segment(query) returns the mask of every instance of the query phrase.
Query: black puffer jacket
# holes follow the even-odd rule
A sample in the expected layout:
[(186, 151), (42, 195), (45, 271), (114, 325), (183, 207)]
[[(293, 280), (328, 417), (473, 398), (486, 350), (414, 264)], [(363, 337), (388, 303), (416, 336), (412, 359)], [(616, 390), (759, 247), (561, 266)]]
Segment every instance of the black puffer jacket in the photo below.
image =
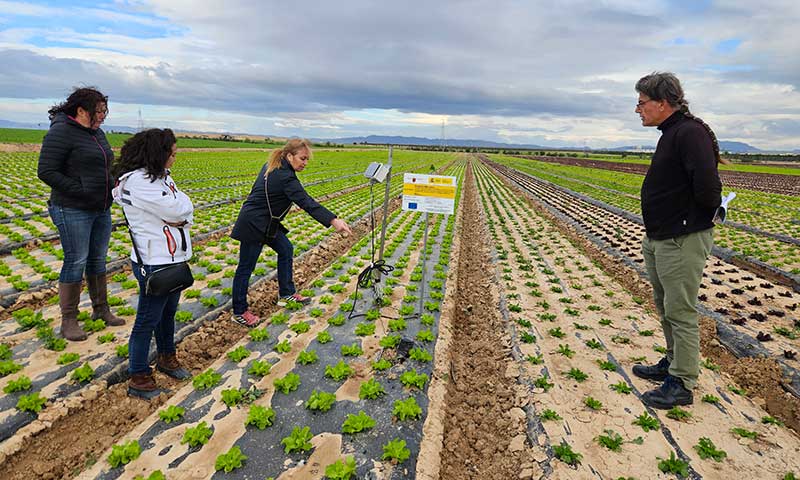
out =
[[(287, 161), (283, 159), (281, 167), (270, 172), (268, 179), (269, 200), (273, 216), (283, 219), (293, 203), (299, 206), (325, 227), (330, 227), (331, 221), (337, 217), (307, 194), (293, 169)], [(241, 208), (239, 215), (231, 233), (231, 238), (250, 243), (265, 242), (265, 237), (270, 220), (270, 214), (267, 204), (264, 176), (268, 164), (264, 164), (256, 179), (250, 193)], [(289, 232), (283, 225), (279, 224), (279, 228), (285, 233)]]
[(83, 126), (63, 113), (58, 113), (52, 121), (51, 126), (42, 143), (38, 166), (38, 177), (51, 188), (50, 204), (93, 211), (102, 211), (111, 207), (114, 180), (110, 171), (114, 155), (104, 133), (101, 129), (94, 130)]

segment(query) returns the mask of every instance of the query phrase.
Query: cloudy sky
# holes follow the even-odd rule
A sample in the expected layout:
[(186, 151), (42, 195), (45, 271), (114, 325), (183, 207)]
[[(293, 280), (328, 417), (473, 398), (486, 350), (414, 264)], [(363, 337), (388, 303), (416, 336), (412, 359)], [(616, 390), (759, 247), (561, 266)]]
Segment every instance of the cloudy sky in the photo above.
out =
[(168, 126), (176, 129), (332, 138), (372, 134), (440, 137), (443, 121), (447, 137), (522, 143), (600, 147), (656, 143), (658, 131), (642, 127), (634, 110), (636, 79), (655, 70), (673, 71), (682, 81), (693, 112), (706, 120), (723, 140), (743, 141), (763, 149), (800, 149), (800, 4), (797, 0), (735, 1), (677, 0), (446, 1), (282, 0), (259, 1), (119, 0), (25, 2), (0, 1), (0, 119), (46, 125), (46, 110), (78, 84), (95, 85), (111, 97), (108, 124), (136, 126), (140, 108), (146, 126)]

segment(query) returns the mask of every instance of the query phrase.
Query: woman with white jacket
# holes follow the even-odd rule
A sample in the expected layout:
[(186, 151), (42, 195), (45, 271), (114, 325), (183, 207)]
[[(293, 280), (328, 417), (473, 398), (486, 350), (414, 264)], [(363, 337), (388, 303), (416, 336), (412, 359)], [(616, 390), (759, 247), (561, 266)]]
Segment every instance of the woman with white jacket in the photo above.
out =
[(158, 353), (157, 370), (181, 381), (190, 378), (191, 374), (178, 363), (174, 340), (175, 318), (181, 291), (163, 295), (145, 294), (145, 276), (160, 268), (189, 260), (192, 254), (189, 228), (193, 219), (193, 205), (188, 196), (176, 188), (169, 171), (175, 161), (177, 149), (175, 136), (170, 129), (151, 129), (136, 134), (124, 144), (114, 172), (120, 178), (113, 192), (114, 200), (123, 207), (138, 254), (132, 249), (131, 258), (132, 270), (139, 283), (140, 291), (135, 322), (129, 340), (129, 380), (128, 394), (146, 399), (154, 398), (162, 392), (155, 383), (148, 361), (151, 338), (155, 335)]

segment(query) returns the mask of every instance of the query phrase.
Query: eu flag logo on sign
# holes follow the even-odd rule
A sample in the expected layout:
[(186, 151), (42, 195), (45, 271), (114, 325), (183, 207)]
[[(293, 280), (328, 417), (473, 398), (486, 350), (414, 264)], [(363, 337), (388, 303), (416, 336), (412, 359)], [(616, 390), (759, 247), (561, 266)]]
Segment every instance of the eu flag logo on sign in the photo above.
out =
[(408, 204), (408, 208), (411, 209), (417, 209), (417, 203), (415, 202), (411, 202)]

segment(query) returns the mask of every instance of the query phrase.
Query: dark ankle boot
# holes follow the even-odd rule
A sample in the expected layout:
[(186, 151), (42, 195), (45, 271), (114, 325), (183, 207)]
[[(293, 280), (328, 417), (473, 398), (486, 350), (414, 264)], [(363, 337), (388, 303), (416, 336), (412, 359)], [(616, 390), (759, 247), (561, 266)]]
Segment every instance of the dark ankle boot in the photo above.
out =
[(87, 338), (87, 334), (80, 326), (77, 319), (78, 309), (82, 287), (82, 281), (71, 283), (59, 283), (59, 302), (61, 313), (61, 335), (68, 340), (73, 341), (85, 341)]
[(113, 314), (110, 310), (107, 298), (107, 282), (106, 273), (95, 275), (87, 275), (86, 277), (93, 310), (92, 319), (103, 319), (108, 326), (120, 326), (125, 324), (125, 320)]
[(153, 377), (152, 373), (137, 373), (131, 375), (128, 384), (128, 395), (150, 400), (156, 397), (160, 394), (164, 392), (164, 390), (159, 389)]
[(641, 365), (635, 365), (632, 370), (635, 375), (641, 378), (659, 381), (664, 381), (667, 377), (670, 364), (669, 360), (664, 356), (657, 364), (649, 366)]
[(157, 369), (169, 376), (178, 380), (185, 380), (192, 377), (191, 373), (182, 367), (177, 358), (177, 354), (173, 353), (164, 354), (158, 353)]
[(692, 391), (685, 388), (682, 380), (668, 374), (665, 381), (659, 388), (646, 392), (642, 395), (642, 399), (645, 404), (654, 408), (667, 410), (679, 405), (689, 405), (693, 403), (693, 395)]

